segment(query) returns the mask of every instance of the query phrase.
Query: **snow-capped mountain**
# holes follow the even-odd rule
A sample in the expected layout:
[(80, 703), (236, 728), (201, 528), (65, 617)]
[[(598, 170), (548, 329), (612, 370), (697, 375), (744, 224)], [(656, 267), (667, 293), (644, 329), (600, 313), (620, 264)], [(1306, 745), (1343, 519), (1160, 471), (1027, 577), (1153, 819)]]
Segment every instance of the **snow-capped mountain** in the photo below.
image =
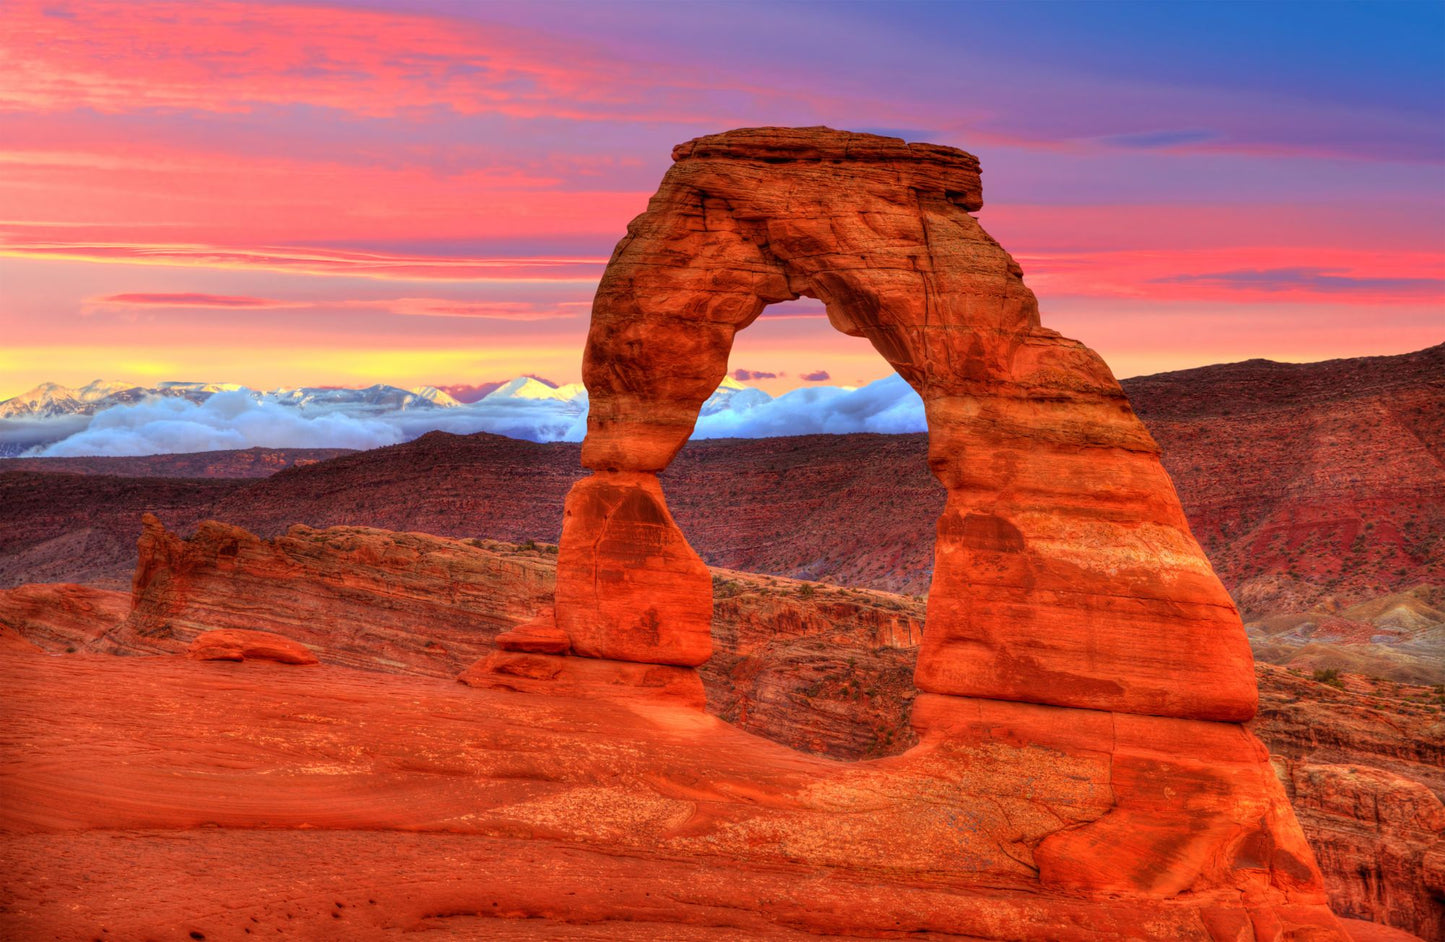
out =
[(326, 387), (279, 388), (268, 393), (250, 393), (255, 398), (268, 398), (281, 404), (306, 409), (326, 409), (347, 408), (368, 411), (392, 411), (414, 409), (450, 408), (460, 404), (434, 387), (419, 387), (423, 390), (430, 390), (431, 395), (384, 384), (376, 384), (362, 389)]
[(771, 401), (773, 397), (762, 390), (746, 386), (727, 375), (719, 386), (703, 404), (700, 411), (700, 418), (726, 411), (746, 411)]
[(147, 391), (133, 384), (96, 380), (80, 388), (65, 387), (55, 383), (44, 383), (18, 396), (0, 402), (0, 418), (23, 417), (48, 418), (62, 415), (91, 414), (112, 404), (139, 401), (145, 397)]
[(304, 409), (359, 409), (365, 411), (387, 411), (413, 409), (453, 408), (461, 404), (432, 385), (409, 390), (383, 384), (360, 389), (325, 387), (280, 388), (270, 391), (252, 390), (240, 384), (168, 381), (149, 386), (130, 383), (96, 380), (80, 388), (72, 388), (53, 383), (44, 383), (21, 395), (0, 402), (0, 418), (51, 418), (69, 415), (92, 415), (116, 406), (132, 405), (151, 399), (181, 399), (198, 404), (221, 392), (240, 392), (257, 401), (267, 400)]
[(446, 392), (434, 386), (428, 386), (413, 387), (410, 391), (413, 395), (421, 399), (428, 401), (437, 406), (448, 408), (460, 406), (462, 403)]
[(585, 393), (585, 387), (579, 383), (567, 384), (559, 386), (528, 376), (522, 376), (509, 381), (487, 395), (482, 399), (547, 400), (570, 401)]
[[(97, 381), (75, 390), (49, 383), (0, 404), (0, 455), (140, 455), (254, 447), (315, 447), (370, 448), (407, 441), (436, 430), (458, 434), (485, 432), (534, 441), (581, 441), (586, 431), (589, 396), (580, 383), (559, 386), (526, 375), (509, 381), (477, 401), (464, 404), (432, 385), (409, 390), (380, 383), (360, 390), (319, 387), (285, 388), (262, 392), (231, 384), (171, 382), (148, 386)], [(821, 386), (802, 387), (775, 397), (728, 377), (703, 404), (692, 437), (701, 439), (826, 433), (920, 431), (925, 427), (921, 400), (897, 374), (856, 389)]]

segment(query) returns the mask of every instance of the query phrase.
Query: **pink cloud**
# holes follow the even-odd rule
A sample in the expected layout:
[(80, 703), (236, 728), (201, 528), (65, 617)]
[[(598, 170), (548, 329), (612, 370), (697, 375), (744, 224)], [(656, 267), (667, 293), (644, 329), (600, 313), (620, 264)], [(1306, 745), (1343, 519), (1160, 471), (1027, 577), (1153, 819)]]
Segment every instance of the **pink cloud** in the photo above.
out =
[(96, 299), (98, 303), (143, 307), (235, 308), (263, 308), (286, 307), (285, 303), (269, 299), (241, 296), (229, 296), (198, 293), (123, 293)]
[(380, 313), (411, 317), (465, 318), (516, 321), (544, 321), (585, 316), (590, 310), (590, 301), (548, 300), (544, 301), (474, 300), (439, 297), (366, 298), (325, 298), (317, 300), (290, 300), (187, 292), (183, 293), (146, 292), (142, 293), (124, 293), (91, 299), (83, 306), (89, 311), (110, 307), (196, 310), (207, 309), (268, 309), (333, 311), (342, 309), (375, 311)]
[(697, 116), (678, 92), (689, 85), (686, 76), (611, 55), (584, 41), (561, 39), (546, 30), (419, 13), (268, 2), (192, 2), (188, 0), (86, 0), (85, 4), (42, 0), (15, 0), (8, 5), (0, 52), (10, 77), (0, 94), (0, 105), (36, 112), (88, 108), (105, 113), (161, 109), (238, 113), (260, 106), (303, 103), (371, 116), (389, 116), (443, 106), (459, 113), (590, 120), (686, 120)]
[(211, 269), (246, 269), (316, 275), (339, 275), (389, 280), (498, 281), (526, 280), (584, 284), (596, 283), (607, 260), (603, 258), (567, 257), (556, 258), (538, 257), (497, 258), (430, 256), (291, 247), (246, 246), (232, 247), (200, 244), (114, 243), (70, 241), (36, 241), (14, 236), (0, 239), (0, 256)]
[(433, 317), (456, 317), (522, 321), (537, 321), (584, 315), (590, 310), (590, 302), (543, 302), (463, 301), (440, 298), (401, 298), (387, 301), (365, 301), (343, 302), (348, 306), (360, 306), (381, 308), (399, 315)]

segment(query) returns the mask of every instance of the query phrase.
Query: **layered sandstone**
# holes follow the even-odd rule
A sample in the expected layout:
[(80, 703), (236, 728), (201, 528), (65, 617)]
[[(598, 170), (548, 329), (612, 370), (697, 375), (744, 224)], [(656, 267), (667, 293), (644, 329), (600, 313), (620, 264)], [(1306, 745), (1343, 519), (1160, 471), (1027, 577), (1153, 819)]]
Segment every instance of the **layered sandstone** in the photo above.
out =
[(139, 559), (133, 582), (133, 608), (126, 619), (90, 646), (95, 650), (134, 653), (174, 653), (185, 649), (200, 633), (220, 629), (260, 630), (279, 634), (323, 653), (325, 661), (374, 670), (400, 670), (449, 678), (491, 650), (493, 637), (551, 602), (554, 562), (544, 553), (499, 553), (478, 540), (478, 545), (422, 535), (349, 528), (318, 530), (298, 525), (282, 536), (266, 541), (238, 527), (207, 520), (189, 541), (165, 529), (156, 518), (147, 516), (139, 545)]
[[(632, 222), (600, 281), (583, 363), (591, 404), (581, 460), (595, 475), (573, 487), (561, 541), (557, 623), (566, 633), (582, 628), (580, 653), (670, 664), (697, 663), (652, 639), (671, 631), (694, 632), (706, 602), (699, 565), (674, 548), (684, 542), (648, 478), (667, 466), (690, 435), (700, 407), (725, 375), (733, 338), (770, 304), (808, 296), (823, 301), (834, 328), (866, 339), (923, 397), (930, 428), (929, 465), (949, 496), (938, 525), (927, 632), (916, 675), (919, 688), (936, 693), (1208, 720), (1247, 720), (1256, 702), (1248, 648), (1234, 608), (1192, 536), (1155, 446), (1104, 363), (1086, 347), (1043, 328), (1019, 267), (967, 211), (982, 207), (977, 159), (959, 150), (820, 128), (731, 131), (682, 144), (647, 211)], [(645, 519), (648, 540), (631, 549), (598, 537), (611, 504), (597, 499), (625, 488), (646, 488), (648, 499), (616, 510), (619, 520)], [(655, 617), (655, 581), (636, 581), (650, 570), (664, 573), (695, 613), (671, 625)], [(587, 576), (611, 578), (605, 595), (586, 593)]]
[(1343, 690), (1277, 667), (1260, 664), (1261, 711), (1251, 726), (1273, 753), (1273, 762), (1318, 859), (1336, 913), (1403, 928), (1425, 939), (1445, 938), (1445, 741), (1445, 714), (1433, 689), (1347, 676)]
[(84, 649), (101, 635), (127, 617), (131, 608), (131, 597), (126, 593), (87, 586), (63, 583), (24, 585), (0, 591), (0, 626), (7, 627), (42, 649), (55, 653)]

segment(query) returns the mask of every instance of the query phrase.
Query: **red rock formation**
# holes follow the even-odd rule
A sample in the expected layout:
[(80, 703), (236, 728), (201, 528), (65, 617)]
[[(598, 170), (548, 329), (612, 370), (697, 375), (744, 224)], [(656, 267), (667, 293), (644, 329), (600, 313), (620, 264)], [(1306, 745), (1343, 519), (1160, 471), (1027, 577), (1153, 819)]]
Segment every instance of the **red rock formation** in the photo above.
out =
[(52, 653), (78, 650), (85, 647), (127, 617), (132, 604), (127, 593), (80, 585), (59, 583), (55, 584), (31, 584), (0, 591), (0, 625), (10, 628), (38, 647)]
[[(701, 567), (683, 554), (597, 538), (598, 528), (573, 523), (621, 483), (634, 488), (668, 465), (690, 435), (699, 407), (725, 375), (732, 341), (770, 303), (810, 296), (823, 300), (835, 328), (868, 339), (924, 399), (930, 426), (929, 464), (950, 495), (939, 525), (927, 632), (916, 675), (919, 688), (933, 692), (1166, 716), (1238, 721), (1252, 716), (1256, 701), (1249, 654), (1236, 612), (1194, 540), (1150, 438), (1102, 361), (1088, 349), (1040, 326), (1036, 303), (1017, 266), (967, 212), (981, 207), (977, 160), (962, 151), (822, 128), (732, 131), (682, 144), (648, 211), (630, 224), (599, 285), (583, 364), (591, 405), (582, 463), (596, 475), (574, 487), (560, 549), (557, 621), (577, 652), (659, 663), (698, 663), (653, 640), (669, 632), (695, 633), (703, 609)], [(648, 619), (658, 581), (629, 581), (640, 551), (657, 572), (681, 558), (670, 584), (698, 614), (686, 620)], [(656, 491), (635, 512), (647, 518), (651, 547), (684, 543)]]
[[(1043, 894), (1184, 902), (1211, 938), (1344, 936), (1327, 911), (1322, 880), (1261, 743), (1234, 722), (1254, 716), (1257, 698), (1244, 627), (1190, 531), (1155, 446), (1102, 361), (1084, 346), (1043, 329), (1018, 267), (965, 210), (981, 207), (977, 160), (959, 150), (817, 128), (737, 130), (683, 144), (648, 211), (631, 223), (599, 284), (583, 363), (591, 404), (581, 461), (593, 474), (572, 487), (561, 539), (554, 620), (572, 655), (496, 652), (463, 680), (558, 696), (615, 699), (608, 688), (642, 681), (655, 702), (708, 657), (711, 590), (706, 571), (669, 514), (656, 478), (687, 440), (702, 404), (724, 377), (733, 338), (771, 303), (806, 295), (823, 300), (835, 328), (867, 338), (923, 398), (930, 428), (928, 465), (949, 493), (938, 524), (928, 621), (914, 678), (922, 694), (911, 713), (921, 743), (894, 760), (893, 773), (934, 756), (963, 763), (944, 777), (986, 773), (1001, 818), (970, 829), (987, 837), (946, 868), (928, 861), (931, 828), (914, 828), (913, 868), (974, 870), (974, 879), (1004, 885), (1024, 873)], [(849, 860), (866, 860), (876, 836), (851, 830)], [(759, 833), (767, 846), (794, 839), (786, 825), (768, 824)], [(606, 687), (574, 675), (580, 670), (606, 670)]]
[(281, 664), (308, 665), (319, 663), (317, 657), (304, 646), (288, 638), (271, 632), (235, 629), (219, 629), (205, 632), (197, 636), (187, 650), (188, 657), (197, 660), (219, 660), (240, 661), (249, 659), (274, 661)]
[(711, 580), (706, 566), (687, 543), (666, 509), (660, 485), (651, 474), (608, 473), (583, 479), (567, 497), (561, 547), (587, 548), (583, 551), (559, 552), (555, 610), (557, 626), (570, 640), (573, 653), (590, 657), (696, 667), (712, 654), (710, 627), (712, 612)]
[(434, 537), (351, 528), (316, 530), (300, 526), (273, 540), (263, 540), (239, 528), (210, 520), (188, 541), (164, 529), (154, 517), (147, 517), (134, 582), (134, 609), (125, 620), (93, 645), (99, 651), (178, 653), (201, 632), (216, 629), (262, 630), (280, 634), (320, 651), (326, 661), (377, 670), (400, 669), (449, 678), (491, 650), (494, 634), (518, 624), (550, 600), (554, 582), (552, 560), (541, 552), (501, 554), (478, 545)]
[(1277, 771), (1320, 864), (1335, 912), (1390, 924), (1428, 939), (1445, 938), (1445, 782), (1445, 719), (1429, 688), (1353, 679), (1343, 690), (1267, 665), (1260, 665), (1261, 711), (1251, 728), (1269, 745)]

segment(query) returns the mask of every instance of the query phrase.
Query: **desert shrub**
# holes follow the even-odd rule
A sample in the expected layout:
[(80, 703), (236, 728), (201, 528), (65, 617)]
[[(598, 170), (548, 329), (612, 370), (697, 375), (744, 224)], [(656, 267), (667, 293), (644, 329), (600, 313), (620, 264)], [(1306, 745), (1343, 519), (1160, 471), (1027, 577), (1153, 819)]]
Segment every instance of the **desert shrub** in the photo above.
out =
[(1311, 674), (1314, 681), (1338, 688), (1343, 688), (1344, 684), (1340, 676), (1340, 670), (1337, 668), (1325, 668), (1316, 670)]

